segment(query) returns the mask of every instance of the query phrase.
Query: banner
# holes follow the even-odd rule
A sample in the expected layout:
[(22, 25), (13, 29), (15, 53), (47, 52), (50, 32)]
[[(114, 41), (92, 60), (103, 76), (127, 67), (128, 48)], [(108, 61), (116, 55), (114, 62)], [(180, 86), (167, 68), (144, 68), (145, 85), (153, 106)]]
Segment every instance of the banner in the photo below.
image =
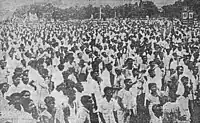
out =
[(194, 17), (194, 13), (193, 12), (189, 12), (189, 19), (193, 19)]
[(187, 12), (183, 12), (182, 15), (183, 19), (188, 19), (188, 13)]

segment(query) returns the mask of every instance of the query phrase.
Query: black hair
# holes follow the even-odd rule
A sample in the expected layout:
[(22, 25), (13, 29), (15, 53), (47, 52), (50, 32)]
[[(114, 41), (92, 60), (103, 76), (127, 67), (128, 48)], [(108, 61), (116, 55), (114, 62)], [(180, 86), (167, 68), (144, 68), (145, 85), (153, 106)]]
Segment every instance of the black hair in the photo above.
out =
[(2, 89), (5, 84), (9, 84), (5, 82), (0, 84), (0, 89)]
[(85, 95), (81, 97), (81, 103), (84, 105), (90, 100), (92, 99), (91, 96), (87, 95)]
[(125, 79), (124, 82), (125, 84), (129, 82), (131, 79)]
[(62, 64), (60, 64), (57, 66), (60, 71), (63, 71), (64, 69), (64, 65)]
[(44, 100), (45, 104), (49, 104), (47, 103), (54, 101), (55, 103), (55, 98), (51, 96), (47, 96)]
[(31, 92), (27, 90), (23, 90), (22, 92), (21, 90), (21, 96), (25, 96), (23, 95), (28, 92), (29, 93)]

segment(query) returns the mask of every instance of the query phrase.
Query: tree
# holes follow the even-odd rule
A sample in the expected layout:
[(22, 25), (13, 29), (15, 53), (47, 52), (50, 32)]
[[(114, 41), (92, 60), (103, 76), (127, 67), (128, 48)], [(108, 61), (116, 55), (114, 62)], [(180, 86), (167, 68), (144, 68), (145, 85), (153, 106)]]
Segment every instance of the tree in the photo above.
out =
[(157, 6), (151, 1), (147, 1), (143, 2), (143, 8), (147, 16), (148, 15), (150, 17), (157, 15), (159, 12)]

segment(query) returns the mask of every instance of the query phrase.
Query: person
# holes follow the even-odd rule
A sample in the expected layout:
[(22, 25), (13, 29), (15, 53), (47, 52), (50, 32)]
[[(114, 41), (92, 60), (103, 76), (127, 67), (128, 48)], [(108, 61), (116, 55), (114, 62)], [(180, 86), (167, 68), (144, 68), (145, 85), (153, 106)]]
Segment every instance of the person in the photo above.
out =
[(21, 77), (20, 76), (15, 74), (15, 75), (12, 76), (13, 83), (12, 84), (9, 88), (7, 92), (6, 91), (5, 96), (9, 96), (14, 93), (17, 93), (23, 91), (23, 85), (21, 81)]
[(182, 122), (186, 123), (190, 123), (191, 119), (190, 120), (191, 116), (189, 108), (189, 99), (188, 95), (190, 94), (190, 88), (187, 86), (188, 82), (188, 78), (185, 78), (185, 80), (183, 76), (183, 82), (182, 80), (184, 88), (184, 93), (177, 98), (176, 103), (178, 104), (180, 111), (180, 117), (178, 123), (184, 123)]
[(5, 94), (8, 90), (9, 88), (9, 84), (4, 82), (0, 84), (0, 98), (5, 98)]
[(160, 96), (157, 90), (158, 90), (156, 84), (157, 83), (149, 83), (148, 87), (149, 87), (150, 92), (148, 96), (146, 97), (147, 101), (146, 100), (146, 105), (149, 111), (150, 119), (150, 123), (160, 122), (159, 123), (161, 122), (161, 119), (155, 116), (155, 115), (152, 110), (152, 107), (156, 104), (160, 104), (160, 99), (159, 101), (160, 97)]
[(55, 107), (55, 98), (51, 96), (47, 96), (47, 98), (46, 96), (44, 100), (46, 108), (40, 115), (41, 117), (41, 123), (65, 123), (64, 118), (63, 112), (60, 108), (59, 110), (59, 107)]
[(92, 112), (94, 104), (91, 96), (87, 95), (83, 95), (81, 98), (81, 102), (83, 106), (78, 109), (77, 117), (76, 122), (77, 123), (91, 123), (90, 114), (90, 112)]
[(32, 115), (32, 117), (36, 120), (38, 120), (39, 116), (38, 110), (33, 101), (33, 100), (30, 99), (30, 95), (31, 95), (29, 91), (25, 90), (21, 92), (21, 100), (20, 101), (25, 112), (26, 112)]
[(64, 83), (62, 83), (55, 88), (57, 89), (54, 89), (50, 95), (51, 96), (55, 98), (55, 103), (56, 107), (59, 107), (63, 110), (64, 114), (65, 123), (71, 122), (69, 121), (70, 111), (70, 107), (68, 103), (68, 99), (69, 100), (67, 96), (66, 95), (65, 96), (63, 92), (66, 88), (66, 84)]
[(131, 79), (126, 79), (124, 80), (125, 88), (121, 89), (118, 94), (117, 101), (118, 99), (119, 109), (117, 111), (118, 118), (118, 122), (121, 123), (129, 123), (130, 121), (130, 117), (133, 112), (131, 109), (132, 109), (132, 105), (133, 101), (131, 91), (130, 93), (130, 88), (131, 88), (133, 84)]
[(7, 62), (3, 60), (0, 60), (0, 81), (3, 82), (8, 82), (8, 78), (7, 78), (9, 74), (7, 67), (6, 69), (7, 63)]
[(113, 89), (110, 87), (105, 87), (104, 90), (104, 94), (105, 94), (103, 99), (100, 101), (100, 105), (98, 111), (99, 109), (99, 115), (101, 119), (102, 122), (105, 123), (118, 123), (117, 114), (117, 109), (118, 105), (116, 100), (113, 98), (112, 97)]
[(8, 101), (5, 96), (5, 94), (8, 90), (9, 86), (8, 83), (1, 83), (0, 86), (0, 112), (6, 109), (8, 105)]
[(178, 122), (178, 120), (180, 116), (180, 111), (179, 106), (176, 102), (177, 97), (175, 93), (174, 95), (169, 95), (169, 96), (166, 101), (166, 102), (163, 106), (163, 118), (162, 122), (165, 123), (174, 123)]
[[(9, 102), (8, 103), (9, 107), (7, 107), (7, 109), (3, 111), (2, 116), (1, 118), (7, 120), (5, 121), (10, 120), (11, 120), (15, 122), (26, 123), (36, 123), (36, 120), (33, 119), (32, 115), (31, 115), (28, 113), (24, 112), (24, 109), (21, 102), (21, 94), (19, 93), (12, 93), (14, 94), (10, 94), (12, 95), (8, 97)], [(31, 110), (31, 105), (30, 108)]]

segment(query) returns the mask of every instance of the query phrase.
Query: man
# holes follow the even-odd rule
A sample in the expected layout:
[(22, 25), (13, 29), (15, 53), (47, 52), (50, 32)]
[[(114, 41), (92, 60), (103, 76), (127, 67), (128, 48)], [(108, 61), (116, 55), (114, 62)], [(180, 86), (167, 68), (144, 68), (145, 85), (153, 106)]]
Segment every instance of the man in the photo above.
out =
[(63, 111), (57, 107), (55, 105), (55, 98), (51, 96), (47, 96), (44, 101), (47, 108), (40, 114), (41, 116), (41, 123), (65, 123), (64, 118)]
[(7, 78), (9, 74), (8, 72), (8, 68), (7, 70), (6, 65), (7, 65), (6, 61), (2, 60), (0, 60), (0, 81), (3, 82), (7, 82), (8, 80), (8, 78)]
[(8, 91), (9, 85), (7, 83), (4, 83), (0, 84), (0, 111), (4, 111), (2, 110), (6, 109), (7, 105), (8, 107), (7, 103), (8, 105), (8, 99), (7, 101), (5, 96), (4, 96), (7, 91)]
[(118, 94), (118, 103), (120, 107), (119, 108), (117, 112), (118, 112), (118, 122), (121, 123), (129, 123), (130, 121), (130, 117), (133, 112), (132, 110), (133, 104), (133, 99), (132, 95), (130, 91), (130, 87), (131, 88), (133, 84), (131, 80), (132, 79), (126, 79), (124, 80), (125, 88), (121, 89)]
[(64, 114), (64, 119), (66, 123), (70, 122), (68, 121), (68, 117), (70, 116), (70, 110), (69, 106), (68, 101), (69, 100), (67, 96), (63, 94), (63, 90), (66, 89), (66, 84), (64, 83), (62, 83), (55, 88), (57, 89), (54, 89), (50, 95), (51, 96), (55, 98), (55, 103), (56, 107), (59, 107), (63, 110)]
[(105, 87), (104, 90), (104, 97), (100, 102), (99, 111), (99, 115), (100, 117), (102, 122), (105, 123), (118, 123), (117, 114), (117, 107), (118, 105), (116, 100), (112, 97), (113, 95), (113, 89), (110, 87)]
[(188, 82), (188, 79), (184, 78), (186, 79), (183, 79), (184, 93), (182, 95), (177, 98), (176, 102), (178, 105), (180, 110), (180, 114), (179, 121), (180, 123), (184, 122), (185, 123), (190, 123), (191, 113), (190, 115), (189, 106), (189, 98), (188, 96), (190, 92), (190, 88), (187, 86)]
[(91, 113), (93, 109), (93, 101), (91, 97), (87, 95), (85, 95), (81, 97), (81, 102), (83, 105), (83, 107), (79, 108), (78, 111), (77, 115), (77, 119), (76, 123), (91, 123), (90, 115), (90, 111)]
[(14, 93), (21, 92), (23, 89), (23, 83), (22, 85), (20, 76), (16, 75), (13, 75), (12, 77), (13, 83), (5, 94), (5, 96), (9, 96)]
[(21, 92), (21, 101), (20, 99), (23, 108), (25, 112), (30, 113), (28, 114), (32, 114), (32, 116), (35, 120), (36, 119), (39, 117), (37, 109), (33, 101), (33, 100), (30, 99), (31, 93), (29, 91), (25, 90)]

